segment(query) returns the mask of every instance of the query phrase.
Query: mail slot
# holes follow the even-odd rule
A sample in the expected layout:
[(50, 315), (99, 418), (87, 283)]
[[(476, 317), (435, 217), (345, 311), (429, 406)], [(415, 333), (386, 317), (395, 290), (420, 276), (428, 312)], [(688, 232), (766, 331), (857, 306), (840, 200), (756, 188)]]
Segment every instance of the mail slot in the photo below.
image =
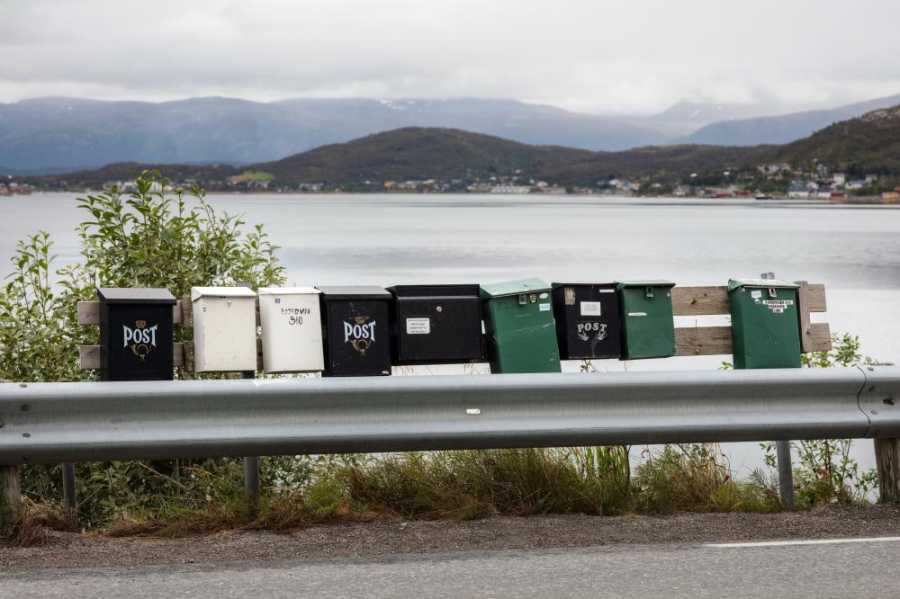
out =
[(394, 358), (397, 364), (457, 363), (483, 360), (482, 325), (482, 306), (478, 284), (464, 285), (399, 285), (389, 288), (394, 297), (393, 323), (394, 341)]
[(257, 371), (257, 352), (256, 295), (251, 289), (243, 287), (194, 287), (191, 292), (193, 308), (195, 360), (195, 372), (238, 372)]
[(324, 367), (319, 290), (313, 287), (292, 287), (288, 288), (262, 288), (258, 290), (264, 370), (271, 373), (304, 372), (321, 371)]
[(624, 344), (623, 358), (630, 360), (636, 359), (669, 357), (675, 355), (674, 321), (671, 290), (676, 284), (666, 281), (629, 281), (618, 283), (617, 287), (623, 316)]
[(335, 286), (331, 287), (320, 287), (325, 346), (325, 376), (375, 376), (391, 374), (391, 343), (390, 316), (391, 294), (383, 288), (371, 286)]
[(620, 358), (622, 351), (621, 342), (622, 328), (619, 301), (615, 283), (588, 284), (584, 283), (552, 283), (552, 295), (558, 343), (562, 359), (589, 359)]
[(801, 346), (798, 301), (798, 284), (770, 279), (729, 280), (728, 288), (732, 323), (733, 355), (735, 368), (742, 369), (769, 368), (799, 368), (801, 364)]
[(550, 295), (550, 286), (540, 279), (525, 279), (481, 286), (481, 294), (485, 301), (486, 328), (489, 354), (492, 373), (561, 372), (560, 361)]
[(173, 360), (173, 310), (176, 300), (168, 290), (155, 288), (99, 288), (97, 292), (100, 304), (101, 360), (101, 375), (104, 380), (113, 381), (144, 380), (170, 380), (174, 379)]

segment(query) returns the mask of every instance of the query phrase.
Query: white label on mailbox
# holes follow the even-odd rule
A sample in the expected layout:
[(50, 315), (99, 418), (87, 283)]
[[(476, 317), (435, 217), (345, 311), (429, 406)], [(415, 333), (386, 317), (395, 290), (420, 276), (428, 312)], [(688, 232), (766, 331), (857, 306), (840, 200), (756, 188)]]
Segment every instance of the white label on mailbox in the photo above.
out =
[(762, 297), (762, 291), (760, 290), (751, 290), (751, 297), (754, 299), (758, 299)]
[(648, 313), (644, 312), (629, 312), (627, 315), (630, 317), (646, 317)]
[(550, 311), (551, 307), (551, 303), (541, 303), (543, 304), (539, 304), (539, 309), (541, 312), (546, 311)]
[(426, 335), (430, 334), (430, 319), (426, 317), (422, 318), (406, 318), (406, 333), (410, 335)]
[(602, 302), (584, 302), (584, 301), (580, 303), (580, 314), (583, 316), (602, 316)]

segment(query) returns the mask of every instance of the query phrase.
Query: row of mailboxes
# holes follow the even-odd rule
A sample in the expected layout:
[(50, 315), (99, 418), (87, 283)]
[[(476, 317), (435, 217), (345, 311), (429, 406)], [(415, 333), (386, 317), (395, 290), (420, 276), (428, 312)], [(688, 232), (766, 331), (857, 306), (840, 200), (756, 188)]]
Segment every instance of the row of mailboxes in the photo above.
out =
[[(492, 372), (560, 372), (560, 359), (636, 359), (668, 357), (676, 354), (671, 290), (675, 283), (664, 281), (632, 281), (613, 283), (546, 283), (537, 278), (486, 285), (398, 285), (387, 290), (379, 287), (325, 287), (261, 288), (257, 293), (247, 288), (200, 287), (192, 289), (196, 372), (256, 371), (257, 364), (257, 331), (261, 327), (263, 369), (272, 373), (321, 371), (327, 376), (389, 375), (393, 364), (422, 364), (490, 361)], [(100, 289), (103, 369), (109, 380), (172, 378), (172, 307), (176, 300), (168, 291), (156, 289)], [(769, 280), (743, 280), (729, 282), (736, 367), (789, 367), (800, 362), (797, 285)]]

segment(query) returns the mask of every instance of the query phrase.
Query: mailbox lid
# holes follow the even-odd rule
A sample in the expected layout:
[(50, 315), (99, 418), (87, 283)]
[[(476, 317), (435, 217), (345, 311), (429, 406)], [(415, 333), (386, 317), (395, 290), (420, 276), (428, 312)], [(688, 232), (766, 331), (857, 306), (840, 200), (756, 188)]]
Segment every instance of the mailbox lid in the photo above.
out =
[(191, 290), (191, 295), (192, 303), (204, 298), (255, 298), (257, 293), (246, 287), (193, 287)]
[(621, 337), (622, 327), (620, 305), (616, 283), (585, 283), (552, 283), (553, 310), (556, 321), (557, 338), (562, 359), (591, 359), (620, 358), (622, 349)]
[(480, 286), (477, 284), (432, 284), (428, 285), (395, 285), (388, 288), (395, 298), (417, 298), (470, 297), (478, 298), (480, 295)]
[(376, 286), (319, 286), (318, 289), (321, 292), (323, 301), (358, 300), (391, 300), (393, 296), (386, 289)]
[(481, 296), (486, 299), (497, 298), (531, 293), (550, 292), (550, 287), (544, 280), (537, 278), (529, 278), (520, 280), (506, 281), (480, 285)]
[(294, 287), (273, 287), (261, 288), (256, 291), (259, 296), (277, 295), (279, 296), (298, 295), (318, 295), (322, 293), (318, 288), (310, 286), (296, 286)]
[(730, 279), (728, 285), (729, 292), (742, 288), (775, 289), (800, 289), (798, 284), (786, 281), (771, 279)]
[(399, 364), (447, 363), (483, 360), (482, 325), (482, 302), (477, 284), (452, 284), (448, 285), (397, 285), (389, 288), (395, 297), (394, 314), (395, 359)]
[(768, 368), (801, 368), (801, 339), (798, 303), (798, 284), (768, 279), (731, 279), (729, 283), (729, 301), (732, 320), (733, 356), (735, 367), (739, 369)]
[(283, 288), (260, 288), (259, 293), (260, 320), (262, 331), (263, 367), (266, 372), (275, 373), (321, 371), (324, 367), (319, 290), (313, 287), (287, 287)]
[(663, 280), (620, 281), (617, 286), (621, 307), (624, 335), (623, 358), (627, 360), (669, 357), (675, 355), (674, 317), (672, 308), (671, 289), (675, 286), (674, 282)]
[(100, 301), (107, 304), (142, 304), (173, 305), (176, 303), (176, 299), (168, 289), (160, 288), (97, 288), (97, 294)]

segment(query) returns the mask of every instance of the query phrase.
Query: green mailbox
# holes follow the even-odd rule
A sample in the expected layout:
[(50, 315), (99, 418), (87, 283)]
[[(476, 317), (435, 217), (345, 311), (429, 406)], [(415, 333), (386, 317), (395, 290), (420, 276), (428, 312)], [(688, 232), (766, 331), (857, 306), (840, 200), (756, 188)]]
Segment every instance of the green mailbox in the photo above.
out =
[(801, 343), (798, 304), (798, 284), (770, 279), (746, 279), (742, 280), (730, 280), (728, 287), (732, 325), (734, 367), (738, 369), (781, 368), (801, 368)]
[(626, 360), (669, 357), (675, 354), (674, 322), (671, 292), (676, 283), (665, 281), (653, 280), (651, 281), (626, 281), (617, 283), (623, 321), (624, 343), (623, 356)]
[(486, 332), (488, 339), (491, 367), (493, 373), (529, 373), (561, 371), (554, 318), (551, 306), (550, 285), (539, 279), (528, 279), (481, 285), (481, 296), (485, 301)]

